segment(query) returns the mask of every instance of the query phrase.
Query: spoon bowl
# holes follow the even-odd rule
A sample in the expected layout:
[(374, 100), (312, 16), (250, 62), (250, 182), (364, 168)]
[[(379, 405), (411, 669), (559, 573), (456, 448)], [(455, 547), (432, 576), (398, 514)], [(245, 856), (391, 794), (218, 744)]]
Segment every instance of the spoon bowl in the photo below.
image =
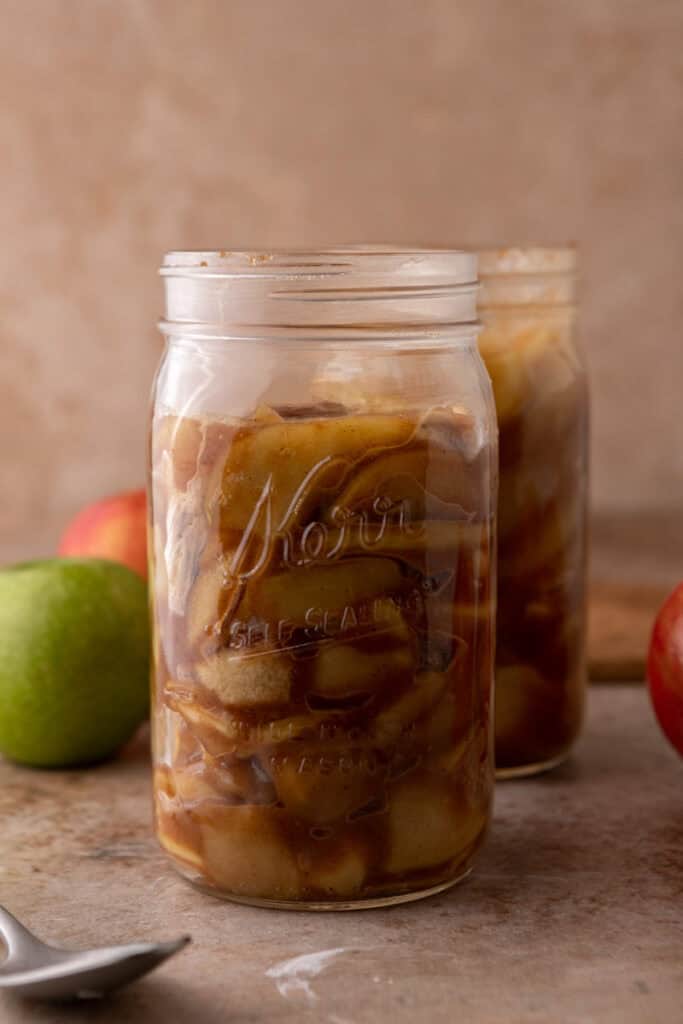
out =
[(136, 943), (74, 952), (47, 945), (38, 939), (4, 908), (0, 906), (0, 935), (7, 948), (7, 957), (0, 965), (0, 988), (30, 998), (52, 1000), (62, 1000), (74, 998), (95, 998), (135, 980), (155, 968), (190, 942), (189, 936), (162, 943)]

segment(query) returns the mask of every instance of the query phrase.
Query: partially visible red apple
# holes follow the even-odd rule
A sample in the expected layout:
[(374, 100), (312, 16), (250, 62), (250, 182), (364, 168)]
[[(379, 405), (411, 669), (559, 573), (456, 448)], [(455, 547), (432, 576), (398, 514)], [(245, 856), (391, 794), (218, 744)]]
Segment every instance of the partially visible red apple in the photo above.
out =
[(146, 512), (146, 495), (144, 490), (136, 490), (105, 498), (85, 507), (72, 521), (63, 534), (58, 547), (58, 555), (72, 557), (91, 556), (103, 558), (124, 564), (147, 579)]
[(676, 749), (683, 755), (683, 583), (678, 585), (664, 603), (656, 618), (651, 638), (647, 664), (647, 673), (650, 696), (658, 719), (664, 733)]

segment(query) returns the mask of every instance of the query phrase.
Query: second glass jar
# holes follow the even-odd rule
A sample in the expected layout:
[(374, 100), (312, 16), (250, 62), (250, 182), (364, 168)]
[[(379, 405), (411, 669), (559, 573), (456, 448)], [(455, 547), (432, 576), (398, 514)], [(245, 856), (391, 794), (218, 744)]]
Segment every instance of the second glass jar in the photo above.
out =
[(586, 678), (585, 643), (586, 531), (588, 405), (586, 376), (575, 338), (575, 251), (571, 248), (549, 249), (493, 249), (480, 254), (481, 292), (479, 310), (483, 328), (478, 344), (493, 382), (500, 433), (500, 488), (498, 512), (498, 615), (496, 663), (496, 765), (500, 776), (527, 775), (552, 767), (566, 758), (581, 726)]
[(277, 907), (342, 909), (403, 901), (444, 889), (467, 873), (489, 820), (493, 776), (491, 704), (495, 580), (493, 558), (497, 471), (495, 414), (489, 381), (475, 343), (476, 259), (464, 253), (341, 250), (306, 254), (176, 253), (165, 259), (167, 348), (157, 378), (152, 428), (150, 492), (155, 638), (153, 725), (156, 825), (160, 841), (180, 871), (205, 890), (237, 900)]

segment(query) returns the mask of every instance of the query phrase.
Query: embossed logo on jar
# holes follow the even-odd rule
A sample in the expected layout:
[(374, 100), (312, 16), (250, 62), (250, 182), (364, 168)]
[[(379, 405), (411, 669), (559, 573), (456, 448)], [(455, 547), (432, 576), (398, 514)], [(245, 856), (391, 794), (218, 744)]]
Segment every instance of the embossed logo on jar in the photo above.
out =
[(410, 499), (380, 495), (371, 500), (367, 507), (356, 509), (337, 505), (330, 510), (328, 522), (314, 519), (302, 527), (294, 525), (297, 513), (320, 472), (332, 461), (330, 457), (320, 461), (307, 475), (293, 496), (280, 522), (276, 524), (273, 519), (273, 475), (269, 476), (256, 502), (229, 566), (230, 575), (240, 584), (259, 574), (274, 557), (284, 567), (296, 568), (328, 563), (357, 550), (364, 553), (380, 552), (389, 532), (414, 542), (424, 535), (424, 523), (412, 517)]

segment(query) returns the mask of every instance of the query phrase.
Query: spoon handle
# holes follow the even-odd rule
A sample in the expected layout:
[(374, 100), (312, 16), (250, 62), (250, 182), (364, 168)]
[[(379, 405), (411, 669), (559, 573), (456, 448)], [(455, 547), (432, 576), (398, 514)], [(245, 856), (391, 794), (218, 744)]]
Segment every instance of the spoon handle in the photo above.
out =
[(18, 959), (23, 959), (31, 955), (39, 948), (43, 948), (43, 944), (27, 929), (5, 908), (0, 905), (0, 937), (6, 945), (8, 952), (5, 964)]

